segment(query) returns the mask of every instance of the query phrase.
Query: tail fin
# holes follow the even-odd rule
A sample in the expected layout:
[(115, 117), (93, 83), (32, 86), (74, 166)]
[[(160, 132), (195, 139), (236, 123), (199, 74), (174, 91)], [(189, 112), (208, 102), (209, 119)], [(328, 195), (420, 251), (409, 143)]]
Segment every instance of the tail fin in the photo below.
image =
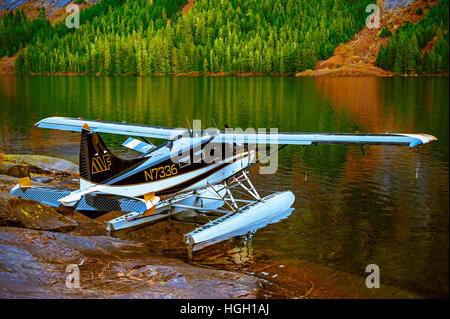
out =
[(79, 165), (80, 163), (80, 177), (85, 180), (96, 183), (101, 183), (142, 161), (142, 159), (126, 160), (122, 160), (111, 153), (98, 133), (92, 131), (86, 123), (82, 129), (81, 136)]

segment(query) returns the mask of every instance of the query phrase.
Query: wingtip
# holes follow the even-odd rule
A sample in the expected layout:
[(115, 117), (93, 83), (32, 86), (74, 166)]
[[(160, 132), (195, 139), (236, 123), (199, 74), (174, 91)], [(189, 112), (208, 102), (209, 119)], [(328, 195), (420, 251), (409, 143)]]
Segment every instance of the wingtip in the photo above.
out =
[(60, 118), (59, 116), (55, 115), (53, 115), (53, 116), (45, 118), (44, 118), (40, 120), (34, 124), (37, 128), (38, 127), (42, 124), (52, 120), (52, 119), (59, 118)]
[(435, 136), (431, 135), (427, 135), (430, 137), (430, 142), (438, 141), (438, 140)]
[(413, 138), (415, 140), (411, 141), (409, 148), (410, 146), (410, 148), (423, 144), (427, 144), (438, 140), (435, 136), (428, 134), (421, 133), (419, 134), (407, 134), (408, 136)]
[(422, 136), (425, 141), (422, 143), (426, 144), (424, 143), (430, 143), (438, 140), (437, 139), (435, 136), (428, 134), (421, 133), (420, 135)]
[(40, 124), (44, 121), (46, 120), (44, 119), (42, 119), (40, 120), (34, 124), (34, 126), (39, 127)]

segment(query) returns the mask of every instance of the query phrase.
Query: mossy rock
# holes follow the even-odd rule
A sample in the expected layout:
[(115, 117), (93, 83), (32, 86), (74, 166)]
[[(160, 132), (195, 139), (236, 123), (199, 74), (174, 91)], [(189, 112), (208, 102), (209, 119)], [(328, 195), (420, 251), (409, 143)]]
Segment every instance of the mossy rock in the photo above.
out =
[(38, 230), (45, 230), (63, 232), (67, 232), (72, 230), (78, 226), (77, 222), (60, 214), (52, 207), (26, 199), (18, 198), (0, 193), (0, 225), (5, 226), (12, 226)]
[(77, 175), (79, 172), (77, 165), (69, 161), (62, 159), (47, 156), (35, 155), (21, 155), (9, 154), (0, 156), (0, 172), (3, 172), (3, 174), (10, 175), (6, 172), (13, 166), (28, 166), (31, 173), (57, 174), (62, 175)]
[(4, 161), (6, 162), (0, 162), (0, 174), (15, 177), (21, 178), (22, 177), (26, 177), (30, 175), (30, 170), (28, 166), (23, 164), (18, 164)]
[(26, 177), (30, 175), (30, 170), (28, 166), (26, 165), (13, 165), (6, 171), (6, 175), (14, 177), (21, 178)]

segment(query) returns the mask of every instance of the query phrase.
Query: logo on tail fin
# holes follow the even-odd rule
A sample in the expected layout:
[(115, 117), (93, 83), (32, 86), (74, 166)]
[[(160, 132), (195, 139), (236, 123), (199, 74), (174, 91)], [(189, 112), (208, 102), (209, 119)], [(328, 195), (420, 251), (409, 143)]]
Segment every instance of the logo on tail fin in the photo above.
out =
[(105, 155), (93, 157), (92, 160), (92, 166), (91, 170), (92, 174), (100, 173), (102, 172), (109, 171), (111, 167), (111, 160), (109, 154), (105, 154)]

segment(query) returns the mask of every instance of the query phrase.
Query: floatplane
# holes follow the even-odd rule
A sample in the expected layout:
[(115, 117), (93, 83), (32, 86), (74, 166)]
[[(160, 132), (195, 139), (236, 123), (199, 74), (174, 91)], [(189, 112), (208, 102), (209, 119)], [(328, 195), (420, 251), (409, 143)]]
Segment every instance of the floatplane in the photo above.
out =
[[(185, 235), (186, 241), (189, 247), (217, 239), (222, 236), (264, 221), (291, 208), (295, 198), (291, 191), (276, 192), (262, 198), (249, 178), (249, 168), (261, 161), (252, 145), (276, 145), (275, 152), (287, 145), (345, 144), (370, 145), (388, 145), (414, 147), (434, 141), (436, 137), (425, 134), (411, 134), (389, 133), (382, 134), (342, 133), (253, 133), (213, 130), (196, 132), (192, 129), (174, 128), (59, 117), (48, 117), (34, 124), (41, 128), (81, 132), (79, 162), (80, 186), (77, 190), (51, 187), (32, 186), (29, 178), (19, 179), (18, 184), (11, 190), (11, 194), (56, 207), (64, 206), (87, 212), (103, 212), (118, 211), (124, 214), (107, 222), (106, 226), (109, 232), (140, 226), (161, 220), (187, 210), (218, 217)], [(142, 154), (134, 159), (123, 159), (116, 156), (107, 148), (99, 133), (125, 135), (129, 138), (121, 145)], [(156, 147), (147, 138), (162, 139), (166, 141)], [(205, 159), (213, 152), (212, 159)]]

